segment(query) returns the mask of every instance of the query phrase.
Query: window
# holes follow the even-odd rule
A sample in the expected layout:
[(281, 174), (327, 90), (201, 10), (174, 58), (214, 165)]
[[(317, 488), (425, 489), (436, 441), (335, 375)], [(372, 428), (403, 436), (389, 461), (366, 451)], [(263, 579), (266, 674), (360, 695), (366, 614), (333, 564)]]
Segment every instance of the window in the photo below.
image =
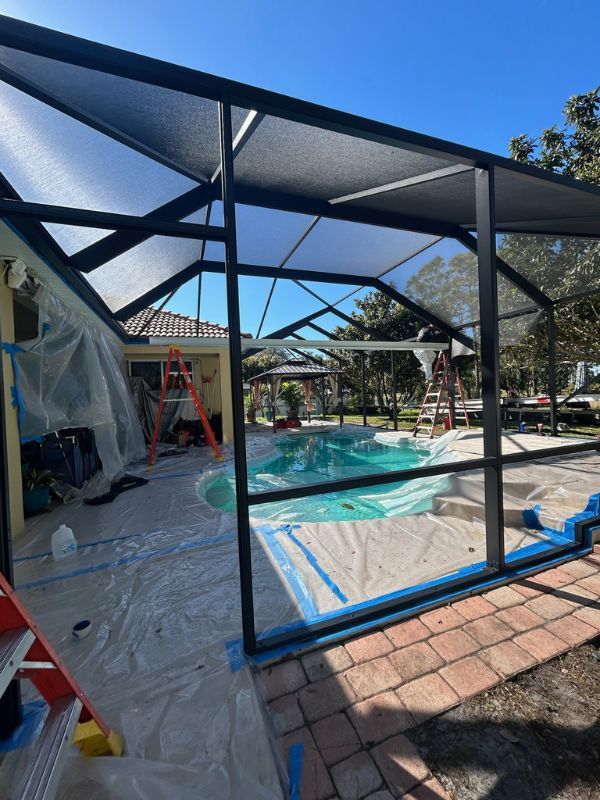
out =
[[(129, 373), (130, 377), (139, 377), (143, 378), (152, 390), (160, 391), (164, 380), (164, 376), (166, 368), (166, 361), (129, 361)], [(168, 389), (181, 388), (185, 388), (183, 377), (178, 384), (177, 377), (180, 373), (180, 368), (178, 362), (174, 361), (171, 365), (169, 373), (170, 377)], [(192, 361), (184, 361), (185, 365), (193, 382), (194, 378)]]

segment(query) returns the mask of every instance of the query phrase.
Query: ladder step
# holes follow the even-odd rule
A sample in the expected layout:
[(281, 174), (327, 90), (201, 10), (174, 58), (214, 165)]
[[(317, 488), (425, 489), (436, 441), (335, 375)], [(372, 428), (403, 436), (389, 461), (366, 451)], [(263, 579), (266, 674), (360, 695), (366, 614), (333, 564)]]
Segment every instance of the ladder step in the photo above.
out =
[(34, 752), (18, 787), (10, 800), (50, 800), (55, 797), (64, 760), (68, 752), (82, 708), (81, 700), (75, 694), (55, 700), (52, 704), (43, 728), (34, 746)]
[(35, 636), (31, 630), (27, 628), (20, 628), (3, 632), (0, 636), (0, 696), (2, 696), (10, 682), (19, 668), (21, 663), (35, 640)]

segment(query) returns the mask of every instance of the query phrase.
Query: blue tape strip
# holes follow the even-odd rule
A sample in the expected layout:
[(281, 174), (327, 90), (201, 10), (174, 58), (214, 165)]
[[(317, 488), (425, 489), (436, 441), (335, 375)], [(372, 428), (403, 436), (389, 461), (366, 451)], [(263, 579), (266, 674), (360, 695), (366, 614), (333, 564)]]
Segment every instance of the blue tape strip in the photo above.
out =
[[(107, 539), (99, 540), (94, 542), (82, 544), (78, 544), (77, 550), (94, 547), (99, 545), (112, 543), (133, 538), (149, 536), (164, 533), (164, 529), (160, 528), (154, 530), (114, 537)], [(52, 555), (52, 551), (48, 551), (46, 552), (15, 558), (14, 563), (23, 562), (47, 557)]]
[[(12, 406), (16, 408), (19, 429), (22, 433), (23, 428), (25, 411), (25, 405), (19, 385), (20, 368), (16, 359), (17, 354), (26, 351), (17, 344), (6, 342), (0, 342), (0, 349), (8, 353), (10, 357), (15, 381), (14, 385), (10, 388), (12, 400)], [(23, 442), (32, 440), (31, 438), (27, 439), (20, 438)]]
[(318, 609), (314, 600), (310, 592), (299, 575), (284, 549), (277, 539), (276, 535), (278, 531), (270, 524), (264, 524), (253, 529), (262, 535), (266, 543), (279, 566), (295, 596), (305, 619), (310, 619), (319, 614)]
[(348, 601), (348, 597), (343, 593), (339, 587), (321, 566), (317, 559), (307, 546), (292, 532), (293, 528), (300, 528), (300, 525), (295, 525), (287, 524), (280, 526), (279, 530), (285, 531), (293, 543), (302, 551), (309, 563), (328, 587), (338, 598), (345, 605)]
[[(417, 612), (430, 608), (433, 602), (437, 604), (451, 602), (464, 595), (464, 588), (442, 594), (436, 595), (415, 603), (402, 612), (396, 612), (371, 621), (358, 624), (345, 629), (343, 636), (347, 637), (359, 634), (365, 631), (380, 627), (390, 621), (397, 621), (412, 616)], [(340, 633), (317, 636), (306, 640), (301, 643), (294, 643), (270, 649), (252, 657), (253, 662), (264, 663), (314, 645), (324, 646), (340, 639)], [(493, 577), (479, 582), (470, 588), (474, 590), (491, 589), (504, 584), (508, 581), (514, 581), (527, 576), (531, 569), (529, 565), (498, 576)], [(576, 550), (570, 550), (568, 556), (560, 555), (553, 559), (549, 559), (544, 565), (549, 568), (555, 565), (559, 565), (570, 559), (588, 554), (591, 550), (591, 546), (584, 546)], [(288, 631), (285, 626), (271, 630), (268, 634), (274, 636)], [(322, 615), (321, 620), (326, 620), (338, 614)]]
[(231, 672), (239, 672), (245, 665), (247, 660), (243, 645), (243, 640), (241, 639), (226, 641), (225, 646), (229, 661)]
[(301, 794), (302, 772), (304, 753), (304, 743), (302, 741), (294, 743), (290, 748), (289, 753), (289, 764), (288, 768), (289, 782), (289, 800), (301, 800)]
[(80, 576), (153, 558), (178, 552), (203, 548), (207, 546), (237, 539), (237, 533), (229, 533), (205, 539), (201, 542), (190, 542), (184, 543), (118, 559), (110, 562), (106, 562), (79, 569), (59, 576), (40, 579), (17, 585), (15, 589), (28, 589)]
[(40, 730), (47, 714), (48, 706), (44, 700), (35, 700), (22, 705), (22, 720), (18, 727), (13, 731), (9, 738), (0, 740), (0, 752), (7, 752), (28, 746)]
[(543, 530), (544, 527), (539, 518), (539, 515), (541, 511), (541, 504), (536, 504), (532, 509), (524, 509), (522, 512), (524, 523), (528, 528), (538, 530)]

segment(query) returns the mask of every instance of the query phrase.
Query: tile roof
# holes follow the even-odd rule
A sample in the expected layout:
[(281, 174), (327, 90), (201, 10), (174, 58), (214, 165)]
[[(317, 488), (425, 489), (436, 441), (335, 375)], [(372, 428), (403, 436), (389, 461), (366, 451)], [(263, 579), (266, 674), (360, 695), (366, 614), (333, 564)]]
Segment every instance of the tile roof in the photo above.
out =
[(127, 320), (121, 323), (125, 330), (130, 336), (168, 337), (189, 337), (228, 338), (228, 328), (208, 321), (200, 320), (198, 325), (196, 318), (174, 312), (163, 310), (159, 311), (152, 307), (143, 309)]

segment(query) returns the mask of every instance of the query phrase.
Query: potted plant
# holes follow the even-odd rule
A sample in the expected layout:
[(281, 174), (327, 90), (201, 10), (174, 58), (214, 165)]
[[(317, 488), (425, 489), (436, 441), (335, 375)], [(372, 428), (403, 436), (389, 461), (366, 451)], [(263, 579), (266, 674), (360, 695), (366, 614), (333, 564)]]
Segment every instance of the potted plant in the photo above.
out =
[(49, 496), (50, 488), (56, 479), (53, 473), (49, 470), (32, 468), (24, 464), (23, 471), (23, 491), (24, 513), (26, 517), (28, 517), (38, 513), (45, 509), (49, 502)]
[(288, 382), (284, 384), (279, 396), (284, 400), (288, 408), (287, 419), (289, 420), (298, 419), (298, 412), (300, 404), (304, 398), (303, 394), (296, 382)]

